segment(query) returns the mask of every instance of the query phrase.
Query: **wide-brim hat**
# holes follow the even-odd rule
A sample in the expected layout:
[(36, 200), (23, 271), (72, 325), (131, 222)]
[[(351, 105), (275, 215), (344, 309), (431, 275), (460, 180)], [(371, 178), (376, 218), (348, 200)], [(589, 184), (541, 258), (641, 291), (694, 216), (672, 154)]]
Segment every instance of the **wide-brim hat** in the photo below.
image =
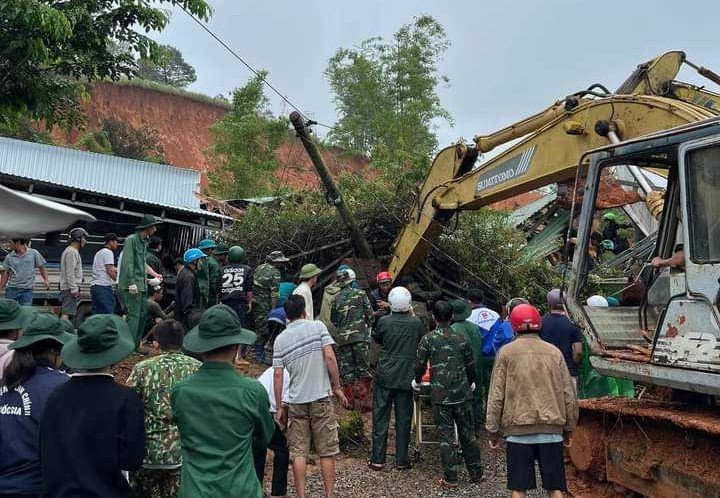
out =
[(453, 312), (453, 321), (462, 321), (466, 320), (470, 316), (472, 312), (470, 307), (467, 301), (463, 299), (455, 299), (450, 302)]
[(245, 344), (250, 345), (255, 343), (257, 338), (255, 332), (243, 328), (237, 313), (226, 305), (219, 304), (211, 307), (203, 313), (197, 326), (190, 330), (183, 340), (183, 348), (194, 353), (203, 353), (234, 344)]
[(116, 364), (128, 356), (135, 348), (135, 342), (126, 322), (117, 315), (99, 314), (90, 317), (81, 324), (78, 330), (78, 335), (69, 342), (62, 348), (61, 355), (65, 364), (75, 370), (100, 369)]
[(272, 251), (266, 256), (267, 261), (276, 263), (289, 262), (290, 260), (280, 251)]
[(136, 229), (142, 229), (157, 225), (162, 224), (162, 221), (158, 220), (153, 216), (148, 214), (144, 214), (140, 222), (136, 227)]
[(210, 249), (214, 249), (218, 246), (217, 245), (213, 240), (209, 239), (203, 239), (198, 243), (197, 248), (203, 250)]
[(319, 275), (323, 272), (317, 265), (310, 263), (302, 266), (299, 275), (299, 280), (305, 280)]
[(27, 307), (23, 307), (14, 300), (8, 299), (0, 299), (0, 331), (21, 329), (25, 323), (32, 314), (31, 308)]
[(8, 349), (21, 349), (41, 341), (48, 340), (52, 340), (64, 345), (76, 337), (74, 335), (66, 332), (62, 322), (58, 317), (49, 313), (39, 312), (34, 314), (27, 320), (20, 338), (9, 345)]

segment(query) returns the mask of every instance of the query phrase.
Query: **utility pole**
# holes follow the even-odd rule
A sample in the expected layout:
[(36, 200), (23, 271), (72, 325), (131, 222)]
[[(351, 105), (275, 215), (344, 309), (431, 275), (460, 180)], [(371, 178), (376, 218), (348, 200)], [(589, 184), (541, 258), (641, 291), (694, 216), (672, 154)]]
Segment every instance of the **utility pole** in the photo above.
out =
[(319, 175), (328, 197), (337, 210), (340, 217), (349, 230), (352, 241), (358, 257), (364, 259), (375, 259), (374, 254), (367, 240), (361, 230), (360, 230), (354, 217), (344, 202), (341, 194), (322, 158), (315, 144), (310, 137), (305, 122), (299, 112), (293, 111), (289, 117), (302, 143)]

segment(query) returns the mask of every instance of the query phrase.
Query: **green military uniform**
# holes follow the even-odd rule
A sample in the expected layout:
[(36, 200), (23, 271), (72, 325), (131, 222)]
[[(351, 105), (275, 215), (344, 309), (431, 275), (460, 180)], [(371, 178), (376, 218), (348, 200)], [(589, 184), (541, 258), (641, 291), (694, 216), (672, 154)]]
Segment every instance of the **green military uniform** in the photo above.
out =
[(179, 435), (177, 427), (172, 421), (172, 411), (170, 403), (170, 393), (176, 384), (197, 371), (202, 363), (179, 352), (169, 352), (141, 362), (135, 365), (126, 383), (135, 390), (143, 400), (145, 417), (146, 451), (142, 469), (132, 475), (131, 482), (138, 496), (150, 498), (162, 498), (175, 497), (178, 493), (181, 462), (181, 452)]
[(325, 287), (323, 294), (320, 312), (317, 319), (324, 323), (331, 335), (335, 338), (336, 330), (331, 318), (332, 308), (337, 295), (341, 290), (337, 282), (332, 282)]
[(463, 457), (472, 480), (482, 479), (482, 468), (479, 448), (475, 437), (471, 403), (472, 395), (470, 385), (475, 379), (475, 369), (471, 347), (464, 333), (447, 326), (442, 326), (428, 333), (421, 339), (417, 355), (415, 371), (415, 381), (420, 383), (428, 361), (430, 362), (430, 373), (431, 401), (433, 405), (435, 422), (439, 433), (441, 458), (446, 482), (457, 482), (457, 451), (454, 445), (454, 429), (456, 425)]
[(266, 448), (275, 430), (267, 393), (258, 381), (238, 374), (229, 363), (205, 362), (196, 373), (178, 384), (172, 391), (171, 401), (175, 421), (179, 429), (182, 443), (182, 457), (181, 484), (178, 498), (218, 497), (229, 498), (263, 498), (263, 493), (254, 468), (253, 455), (253, 445)]
[[(483, 372), (482, 340), (480, 336), (479, 327), (468, 321), (464, 320), (452, 324), (452, 328), (463, 333), (468, 340), (472, 351), (474, 364), (476, 383), (482, 378)], [(477, 436), (482, 429), (481, 421), (484, 419), (483, 412), (483, 390), (477, 387), (473, 392), (472, 403), (473, 423), (475, 427), (475, 433)]]
[(159, 257), (156, 252), (152, 250), (148, 250), (146, 257), (146, 261), (147, 265), (154, 270), (157, 274), (164, 275), (164, 269), (161, 261)]
[(363, 290), (352, 288), (352, 283), (348, 278), (338, 282), (341, 288), (334, 301), (331, 313), (331, 320), (336, 329), (335, 335), (333, 337), (337, 346), (337, 357), (340, 369), (341, 378), (344, 383), (371, 378), (369, 359), (369, 326), (373, 318), (373, 309), (367, 295)]
[[(123, 303), (127, 311), (127, 320), (129, 328), (135, 339), (136, 346), (140, 344), (144, 330), (147, 305), (146, 259), (147, 253), (147, 240), (143, 239), (138, 232), (125, 238), (118, 282), (118, 289)], [(129, 293), (129, 286), (135, 284), (138, 292), (134, 294)]]
[(197, 283), (201, 298), (203, 308), (207, 308), (207, 305), (209, 297), (209, 271), (207, 261), (201, 267), (195, 274)]
[(472, 311), (467, 301), (463, 299), (455, 299), (451, 303), (454, 312), (452, 328), (463, 333), (466, 337), (470, 345), (473, 356), (475, 375), (476, 388), (473, 392), (472, 407), (473, 417), (473, 421), (476, 437), (480, 433), (483, 427), (482, 423), (484, 420), (484, 402), (483, 391), (478, 385), (483, 377), (484, 370), (484, 365), (482, 349), (482, 338), (480, 328), (475, 324), (467, 320), (470, 316)]
[(413, 365), (419, 342), (425, 331), (421, 319), (408, 313), (393, 313), (379, 319), (377, 325), (372, 332), (372, 338), (380, 347), (379, 361), (376, 373), (373, 394), (373, 422), (371, 463), (385, 465), (387, 437), (390, 413), (394, 403), (395, 409), (396, 431), (396, 465), (401, 468), (410, 466), (408, 450), (413, 410), (411, 384), (414, 375)]
[(210, 307), (218, 303), (218, 295), (220, 294), (222, 275), (222, 269), (220, 264), (214, 257), (210, 256), (206, 259), (206, 263), (203, 267), (203, 270), (207, 273), (208, 283), (208, 294), (206, 307)]
[(272, 263), (266, 262), (256, 268), (253, 275), (253, 307), (255, 323), (255, 330), (260, 344), (264, 344), (269, 339), (268, 316), (270, 312), (276, 305), (278, 301), (278, 285), (281, 280), (281, 273)]

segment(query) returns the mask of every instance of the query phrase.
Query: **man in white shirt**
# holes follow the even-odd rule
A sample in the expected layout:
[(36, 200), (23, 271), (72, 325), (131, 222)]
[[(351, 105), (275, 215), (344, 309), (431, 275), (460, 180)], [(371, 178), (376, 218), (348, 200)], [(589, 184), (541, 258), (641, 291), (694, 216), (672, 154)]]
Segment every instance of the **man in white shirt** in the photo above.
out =
[(484, 294), (478, 289), (471, 289), (468, 293), (468, 298), (471, 303), (472, 311), (468, 321), (469, 321), (480, 327), (483, 337), (500, 318), (499, 314), (484, 305)]
[(312, 290), (317, 283), (318, 276), (322, 273), (322, 270), (314, 264), (311, 263), (303, 265), (301, 269), (299, 276), (300, 283), (297, 288), (293, 291), (293, 295), (299, 295), (303, 297), (305, 301), (305, 314), (307, 320), (314, 320), (314, 308)]
[[(254, 455), (255, 470), (260, 483), (264, 483), (264, 472), (268, 448), (273, 452), (273, 468), (270, 497), (284, 497), (287, 493), (287, 479), (289, 463), (289, 452), (287, 440), (280, 426), (275, 421), (275, 431), (267, 448), (258, 448)], [(270, 411), (273, 415), (277, 412), (274, 385), (274, 369), (270, 366), (258, 379), (268, 393), (270, 404)], [(288, 372), (284, 369), (283, 374), (282, 399), (283, 403), (287, 401), (287, 397), (290, 380)]]
[(95, 255), (93, 261), (91, 286), (90, 290), (91, 296), (93, 314), (113, 314), (115, 306), (115, 300), (113, 290), (113, 286), (117, 277), (117, 269), (115, 265), (115, 259), (114, 252), (118, 247), (119, 243), (117, 235), (113, 233), (109, 233), (104, 236), (104, 247), (99, 250)]
[[(349, 405), (342, 389), (336, 358), (333, 349), (334, 342), (323, 322), (306, 320), (306, 304), (302, 296), (292, 295), (283, 303), (289, 325), (275, 340), (273, 360), (274, 376), (274, 393), (277, 407), (276, 420), (282, 427), (289, 418), (287, 437), (293, 460), (294, 481), (298, 498), (305, 498), (305, 484), (306, 462), (312, 443), (319, 456), (326, 498), (333, 498), (335, 479), (335, 457), (339, 452), (337, 420), (330, 395), (334, 394), (345, 408)], [(283, 406), (284, 370), (289, 374), (287, 401)]]

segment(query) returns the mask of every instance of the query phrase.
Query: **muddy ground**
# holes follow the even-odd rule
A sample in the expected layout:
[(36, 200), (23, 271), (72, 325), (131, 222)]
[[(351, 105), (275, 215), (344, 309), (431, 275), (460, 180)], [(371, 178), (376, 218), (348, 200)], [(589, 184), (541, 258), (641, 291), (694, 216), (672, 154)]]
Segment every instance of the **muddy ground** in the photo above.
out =
[[(366, 465), (369, 452), (369, 433), (371, 429), (370, 415), (364, 416), (366, 439), (359, 444), (345, 449), (337, 460), (337, 473), (336, 496), (340, 498), (412, 498), (417, 497), (442, 498), (485, 497), (489, 498), (509, 496), (506, 486), (505, 459), (504, 449), (492, 450), (488, 447), (486, 438), (482, 438), (481, 445), (486, 482), (478, 484), (470, 483), (466, 472), (462, 469), (459, 488), (447, 491), (434, 483), (435, 478), (441, 475), (438, 447), (430, 445), (421, 448), (420, 459), (411, 470), (401, 471), (393, 469), (394, 443), (393, 424), (391, 420), (388, 444), (388, 464), (385, 470), (377, 472), (369, 470)], [(622, 495), (611, 489), (597, 489), (580, 476), (569, 475), (569, 484), (575, 498), (614, 498)], [(307, 484), (309, 497), (324, 497), (319, 467), (315, 462), (308, 466)], [(114, 368), (117, 381), (125, 382), (133, 365), (145, 357), (132, 356)], [(243, 372), (257, 377), (265, 368), (252, 363), (239, 367)], [(271, 452), (268, 456), (268, 466), (264, 488), (269, 492), (272, 460)], [(292, 472), (289, 472), (289, 497), (296, 497), (293, 487)], [(529, 493), (530, 497), (547, 496), (537, 491)]]

